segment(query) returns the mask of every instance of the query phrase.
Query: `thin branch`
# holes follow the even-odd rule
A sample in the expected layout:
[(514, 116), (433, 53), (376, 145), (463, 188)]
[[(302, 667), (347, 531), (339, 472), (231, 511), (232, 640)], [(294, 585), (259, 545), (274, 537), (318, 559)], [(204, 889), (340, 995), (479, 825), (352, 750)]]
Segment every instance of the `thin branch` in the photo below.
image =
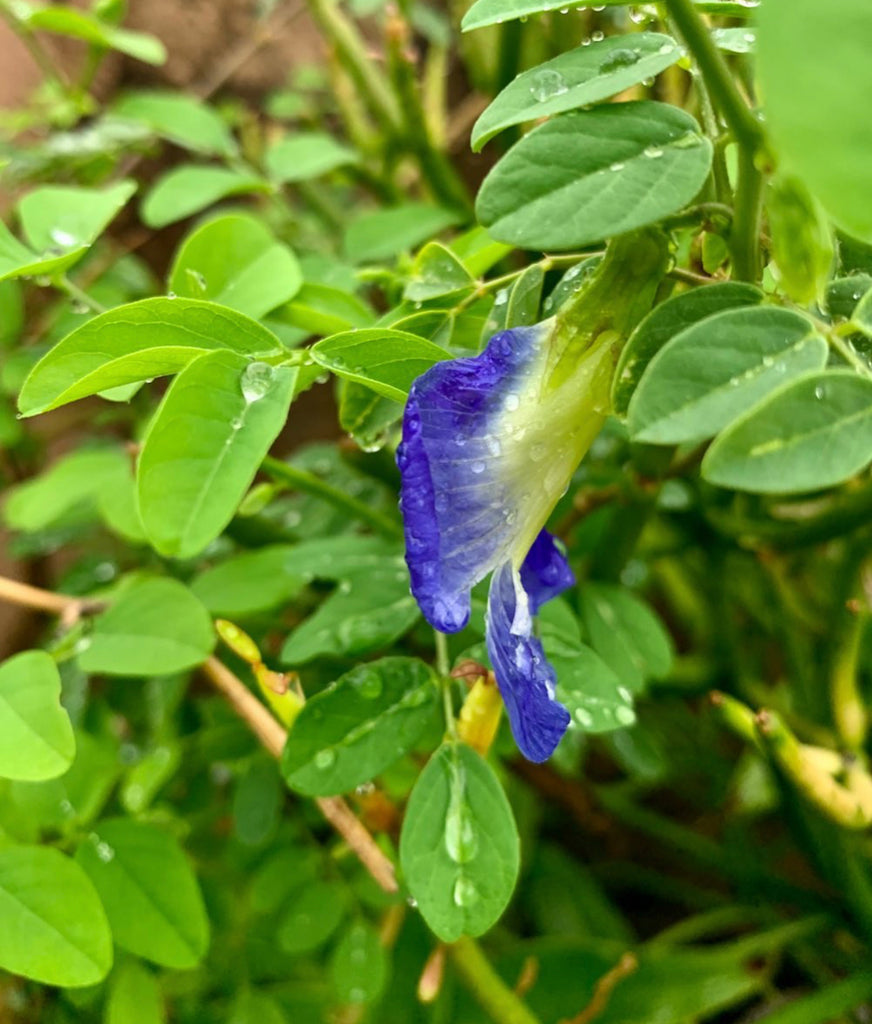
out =
[[(225, 696), (233, 709), (257, 737), (266, 750), (275, 758), (280, 758), (288, 734), (269, 711), (228, 668), (216, 658), (211, 657), (203, 664), (203, 671), (216, 688)], [(316, 798), (316, 804), (323, 815), (344, 840), (384, 892), (393, 893), (398, 891), (394, 867), (375, 842), (372, 836), (341, 797)]]
[(580, 1013), (563, 1024), (590, 1024), (603, 1014), (607, 1006), (615, 986), (624, 978), (635, 971), (638, 967), (638, 961), (634, 953), (626, 952), (621, 958), (616, 965), (612, 968), (597, 981), (591, 1001)]
[(0, 577), (0, 599), (14, 604), (61, 616), (67, 622), (75, 621), (83, 613), (99, 610), (103, 606), (102, 602), (52, 592), (4, 577)]

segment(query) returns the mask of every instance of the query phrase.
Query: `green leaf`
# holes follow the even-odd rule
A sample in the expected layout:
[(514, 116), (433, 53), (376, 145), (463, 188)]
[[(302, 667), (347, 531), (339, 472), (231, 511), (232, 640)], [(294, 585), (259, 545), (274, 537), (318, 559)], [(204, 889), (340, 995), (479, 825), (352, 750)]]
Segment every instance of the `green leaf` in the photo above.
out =
[(298, 367), (275, 367), (263, 362), (252, 362), (234, 352), (220, 351), (202, 355), (179, 374), (168, 390), (146, 432), (137, 465), (137, 495), (142, 523), (150, 543), (165, 557), (189, 558), (203, 550), (227, 525), (252, 482), (264, 457), (285, 423), (298, 373)]
[(61, 680), (54, 660), (45, 651), (24, 651), (0, 664), (0, 777), (36, 781), (58, 777), (69, 768), (75, 755), (75, 740), (68, 714), (60, 704)]
[(253, 357), (275, 355), (284, 351), (275, 335), (253, 320), (225, 307), (197, 300), (156, 297), (126, 305), (97, 316), (64, 338), (37, 363), (25, 381), (19, 397), (19, 408), (25, 416), (34, 415), (106, 389), (177, 372), (202, 353), (218, 349), (227, 349)]
[(866, 969), (841, 980), (827, 984), (810, 994), (798, 997), (766, 1013), (765, 1021), (769, 1024), (808, 1024), (812, 1021), (834, 1021), (849, 1016), (853, 1010), (858, 1010), (872, 998), (872, 975)]
[(472, 291), (477, 283), (457, 256), (448, 248), (437, 242), (430, 242), (423, 247), (415, 258), (410, 276), (403, 293), (404, 300), (411, 302), (423, 302), (444, 296), (456, 296)]
[(539, 321), (539, 311), (544, 281), (544, 272), (540, 264), (532, 264), (519, 276), (509, 293), (506, 312), (506, 327), (531, 326)]
[(289, 1024), (288, 1020), (279, 1004), (272, 998), (260, 992), (244, 991), (234, 1003), (233, 1011), (226, 1024)]
[(318, 342), (309, 352), (318, 363), (339, 376), (365, 385), (379, 394), (403, 404), (415, 379), (437, 362), (452, 358), (449, 352), (425, 339), (403, 331), (373, 328), (337, 334)]
[(238, 554), (199, 574), (191, 583), (191, 590), (203, 603), (211, 614), (233, 618), (271, 609), (286, 602), (300, 592), (307, 582), (304, 576), (294, 569), (295, 545), (277, 544)]
[(631, 436), (636, 441), (659, 444), (698, 442), (709, 438), (788, 379), (825, 367), (829, 347), (805, 316), (784, 309), (762, 306), (727, 310), (699, 322), (669, 341), (650, 361), (629, 404), (627, 420)]
[(763, 293), (753, 285), (729, 281), (692, 289), (674, 296), (657, 306), (642, 320), (629, 339), (621, 354), (615, 373), (612, 392), (612, 403), (616, 413), (626, 415), (628, 405), (641, 377), (651, 360), (669, 340), (694, 324), (726, 309), (757, 305), (762, 302)]
[(834, 240), (832, 228), (821, 206), (797, 178), (777, 174), (770, 180), (766, 195), (766, 208), (771, 240), (771, 251), (781, 289), (798, 304), (805, 306), (823, 297), (834, 259)]
[(105, 1014), (105, 1024), (163, 1024), (166, 1020), (166, 1012), (158, 982), (154, 974), (135, 961), (126, 961), (116, 971), (110, 981)]
[(389, 645), (407, 632), (420, 616), (417, 604), (409, 591), (407, 570), (377, 566), (367, 575), (346, 579), (315, 612), (291, 633), (281, 651), (281, 662), (290, 665), (300, 665), (320, 655), (347, 656), (364, 655)]
[(822, 489), (845, 481), (863, 469), (872, 458), (872, 380), (847, 370), (832, 370), (801, 377), (775, 392), (736, 421), (715, 440), (703, 460), (702, 471), (706, 479), (721, 486), (758, 493), (784, 494)]
[(475, 208), (479, 219), (496, 239), (524, 248), (558, 250), (572, 249), (653, 223), (691, 202), (705, 181), (711, 162), (711, 146), (692, 117), (678, 108), (648, 100), (600, 106), (592, 110), (566, 114), (545, 123), (525, 136), (493, 167), (479, 190)]
[(211, 620), (206, 610), (182, 583), (167, 577), (139, 581), (130, 586), (112, 606), (97, 618), (87, 646), (78, 657), (81, 668), (88, 673), (143, 676), (169, 674), (191, 668), (203, 662), (212, 651), (215, 641)]
[(642, 32), (631, 35), (612, 36), (580, 46), (519, 75), (503, 89), (479, 117), (472, 130), (471, 141), (472, 149), (477, 152), (492, 138), (507, 127), (600, 102), (656, 75), (679, 60), (683, 51), (673, 38), (663, 34)]
[(289, 787), (306, 795), (329, 795), (348, 792), (375, 777), (413, 747), (432, 720), (436, 693), (432, 672), (424, 663), (412, 658), (390, 657), (358, 666), (307, 701), (289, 734), (282, 757), (282, 771)]
[(206, 154), (233, 157), (238, 149), (233, 137), (219, 114), (197, 97), (185, 95), (179, 92), (166, 92), (150, 90), (139, 90), (125, 95), (113, 104), (111, 111), (116, 116), (145, 125), (155, 133), (179, 146)]
[[(579, 7), (583, 10), (590, 0), (514, 0), (476, 0), (463, 17), (461, 27), (464, 32), (492, 25), (500, 25), (507, 21), (519, 19), (526, 20), (529, 16), (558, 10), (562, 13)], [(702, 12), (737, 17), (749, 17), (759, 4), (755, 0), (695, 0), (695, 6)], [(626, 5), (626, 0), (601, 0), (597, 7)]]
[(335, 580), (340, 581), (366, 577), (380, 569), (393, 569), (398, 575), (402, 573), (405, 563), (400, 549), (394, 544), (376, 537), (352, 535), (345, 535), (302, 542), (294, 547), (293, 561), (288, 565), (292, 572), (299, 574), (308, 582), (314, 579)]
[(349, 225), (345, 237), (344, 246), (347, 257), (356, 262), (386, 260), (405, 250), (410, 250), (438, 233), (462, 220), (461, 215), (454, 211), (421, 203), (411, 203), (361, 215)]
[(104, 189), (95, 189), (66, 186), (42, 186), (27, 193), (19, 203), (17, 209), (25, 239), (34, 250), (41, 251), (55, 250), (57, 254), (86, 249), (94, 242), (125, 205), (138, 187), (134, 181), (126, 180)]
[(364, 451), (378, 451), (387, 443), (390, 429), (396, 424), (403, 414), (403, 409), (398, 403), (374, 392), (365, 386), (351, 381), (345, 381), (341, 390), (339, 413), (339, 422), (342, 429), (347, 432)]
[(49, 32), (82, 40), (97, 47), (116, 50), (143, 62), (158, 65), (165, 63), (167, 55), (163, 44), (153, 36), (120, 28), (97, 17), (92, 13), (61, 5), (31, 3), (15, 0), (15, 18), (32, 30)]
[(0, 281), (0, 348), (11, 347), (19, 338), (24, 326), (24, 301), (20, 282), (12, 280)]
[(384, 947), (377, 932), (368, 924), (362, 921), (357, 921), (351, 925), (341, 938), (333, 954), (330, 967), (333, 991), (340, 1005), (350, 1005), (372, 1003), (381, 995), (387, 981), (388, 963)]
[(582, 619), (590, 644), (603, 660), (616, 674), (621, 684), (632, 693), (640, 692), (649, 678), (661, 679), (670, 673), (673, 658), (672, 643), (659, 619), (643, 601), (625, 588), (615, 585), (588, 581), (580, 593)]
[(354, 295), (340, 289), (325, 285), (307, 282), (303, 286), (292, 300), (275, 313), (285, 323), (300, 328), (312, 334), (327, 335), (343, 331), (371, 326), (375, 318), (369, 307)]
[(209, 924), (196, 878), (184, 853), (172, 836), (152, 825), (127, 819), (112, 819), (101, 822), (77, 850), (76, 859), (90, 878), (102, 901), (117, 945), (134, 954), (166, 967), (182, 970), (191, 969), (201, 962), (209, 945)]
[(250, 846), (262, 846), (273, 834), (279, 819), (284, 793), (275, 761), (264, 756), (253, 761), (236, 783), (233, 800), (233, 817), (235, 834), (241, 843)]
[[(766, 125), (785, 170), (801, 178), (841, 228), (864, 241), (872, 241), (872, 208), (869, 203), (869, 156), (872, 134), (864, 100), (872, 95), (872, 65), (868, 58), (868, 42), (872, 34), (872, 7), (864, 0), (830, 0), (823, 19), (817, 0), (766, 0), (757, 14), (757, 64), (760, 80), (760, 93), (765, 99)], [(797, 72), (801, 55), (801, 75)]]
[(72, 987), (94, 985), (105, 977), (112, 965), (112, 941), (105, 913), (93, 886), (79, 866), (58, 851), (49, 847), (14, 846), (0, 849), (0, 921), (0, 968), (49, 985)]
[(184, 165), (173, 169), (166, 173), (154, 184), (141, 205), (141, 216), (146, 225), (153, 228), (159, 228), (197, 213), (230, 196), (247, 193), (268, 192), (271, 185), (252, 172), (227, 168), (201, 165)]
[(503, 790), (486, 761), (464, 744), (446, 743), (436, 751), (418, 777), (408, 802), (400, 840), (400, 861), (405, 881), (427, 924), (442, 941), (451, 942), (463, 936), (477, 936), (488, 930), (501, 916), (513, 892), (519, 869), (519, 840), (512, 812)]
[(291, 900), (276, 932), (278, 944), (284, 952), (295, 955), (312, 951), (324, 944), (340, 925), (346, 913), (346, 897), (341, 887), (334, 883), (314, 881), (298, 889)]
[(49, 467), (39, 476), (25, 482), (11, 491), (4, 507), (4, 520), (11, 529), (34, 532), (53, 526), (74, 510), (87, 506), (96, 507), (102, 493), (123, 486), (130, 473), (130, 458), (119, 449), (79, 450), (63, 457)]
[(852, 317), (858, 302), (866, 297), (872, 287), (872, 275), (865, 273), (853, 273), (849, 276), (836, 278), (829, 283), (826, 290), (825, 310), (832, 319), (837, 317), (848, 319)]
[(39, 255), (23, 244), (11, 233), (4, 223), (0, 220), (0, 281), (13, 278), (60, 273), (77, 261), (86, 251), (86, 246), (80, 246), (64, 254), (59, 255), (55, 252), (51, 254)]
[(328, 134), (316, 132), (303, 132), (278, 140), (268, 147), (264, 160), (267, 172), (270, 178), (280, 184), (303, 181), (323, 175), (338, 168), (359, 161), (355, 151), (339, 143)]
[(169, 275), (169, 289), (177, 295), (208, 300), (230, 307), (256, 320), (295, 296), (304, 282), (297, 258), (291, 249), (275, 241), (268, 229), (255, 217), (243, 214), (232, 214), (215, 218), (202, 225), (187, 237), (177, 254)]

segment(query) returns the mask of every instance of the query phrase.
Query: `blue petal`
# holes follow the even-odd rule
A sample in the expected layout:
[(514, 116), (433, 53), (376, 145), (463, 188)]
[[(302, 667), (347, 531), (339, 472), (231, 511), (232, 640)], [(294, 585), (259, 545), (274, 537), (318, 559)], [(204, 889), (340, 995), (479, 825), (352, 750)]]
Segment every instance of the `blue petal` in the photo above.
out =
[[(500, 691), (507, 709), (514, 737), (523, 755), (533, 762), (544, 762), (553, 752), (569, 725), (570, 714), (555, 698), (555, 672), (545, 656), (541, 641), (532, 634), (531, 608), (545, 599), (543, 595), (556, 593), (557, 581), (543, 582), (540, 570), (546, 566), (549, 576), (556, 563), (549, 558), (544, 564), (540, 559), (541, 549), (531, 564), (525, 563), (519, 573), (507, 562), (497, 569), (491, 581), (486, 620), (486, 638), (488, 650)], [(522, 580), (533, 581), (534, 593), (528, 595)], [(564, 562), (563, 582), (572, 576)], [(549, 536), (545, 535), (554, 552), (560, 555)]]
[[(520, 537), (516, 522), (525, 494), (518, 494), (516, 461), (510, 449), (513, 426), (504, 420), (525, 405), (529, 416), (542, 368), (544, 325), (506, 331), (494, 336), (480, 356), (437, 363), (416, 381), (410, 392), (403, 423), (403, 438), (396, 457), (402, 475), (401, 500), (412, 590), (430, 624), (445, 632), (457, 632), (467, 623), (470, 610), (470, 589), (493, 569), (516, 553)], [(529, 487), (530, 468), (525, 467)]]
[(543, 529), (531, 547), (521, 567), (521, 583), (529, 598), (531, 615), (535, 615), (544, 603), (563, 592), (575, 584), (575, 578), (564, 555), (557, 545), (552, 535)]

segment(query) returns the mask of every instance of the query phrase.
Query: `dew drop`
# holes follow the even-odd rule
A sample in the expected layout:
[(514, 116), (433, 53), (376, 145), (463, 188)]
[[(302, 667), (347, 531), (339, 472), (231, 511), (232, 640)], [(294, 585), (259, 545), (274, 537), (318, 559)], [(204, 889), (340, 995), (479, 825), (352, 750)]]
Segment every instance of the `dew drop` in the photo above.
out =
[(617, 692), (622, 699), (630, 704), (632, 701), (632, 695), (629, 689), (624, 686), (619, 687)]
[(644, 149), (644, 156), (650, 159), (657, 159), (663, 156), (663, 149), (655, 145), (650, 145)]
[(818, 400), (822, 400), (826, 395), (826, 390), (824, 385), (820, 384), (815, 387), (814, 392), (814, 397)]
[(479, 893), (474, 884), (468, 879), (461, 877), (456, 880), (453, 891), (453, 895), (454, 903), (460, 907), (468, 907), (474, 905), (480, 898)]
[(465, 775), (461, 768), (452, 768), (450, 804), (445, 819), (444, 842), (446, 851), (451, 860), (458, 864), (467, 863), (476, 856), (478, 849), (478, 839), (471, 815), (471, 810), (465, 798)]
[(242, 416), (236, 416), (231, 421), (231, 427), (235, 432), (242, 428), (244, 421)]
[(375, 671), (365, 666), (361, 666), (352, 675), (350, 681), (356, 692), (365, 699), (373, 700), (379, 697), (382, 692), (383, 684), (380, 675)]
[(620, 706), (615, 710), (615, 717), (620, 724), (627, 726), (633, 724), (635, 721), (635, 715), (631, 708)]
[(240, 381), (241, 390), (246, 402), (250, 404), (260, 400), (267, 394), (273, 381), (274, 371), (270, 365), (263, 362), (255, 361), (248, 364), (241, 376)]
[(613, 51), (599, 66), (599, 73), (606, 74), (624, 67), (628, 67), (638, 62), (640, 55), (637, 51), (627, 48), (620, 48)]
[(207, 281), (204, 275), (198, 271), (187, 267), (186, 274), (189, 280), (196, 290), (203, 294), (207, 293)]
[(591, 34), (591, 38), (593, 42), (601, 42), (604, 38), (604, 32), (600, 30), (596, 30)]
[(581, 707), (574, 710), (574, 716), (577, 722), (583, 727), (588, 728), (593, 725), (593, 719), (589, 712)]
[(518, 409), (520, 404), (520, 400), (518, 394), (511, 393), (506, 396), (504, 403), (505, 410), (514, 411)]
[(69, 248), (77, 244), (77, 240), (75, 236), (68, 232), (60, 228), (52, 228), (49, 233), (52, 240), (58, 245), (64, 248)]
[(478, 475), (483, 473), (487, 467), (483, 461), (475, 461), (470, 466), (470, 471), (474, 474)]
[(671, 147), (678, 149), (687, 149), (694, 148), (700, 145), (702, 141), (701, 137), (695, 132), (691, 131), (671, 141)]
[(531, 80), (530, 92), (538, 102), (543, 102), (568, 92), (568, 86), (565, 78), (561, 73), (553, 69), (544, 68), (534, 73)]
[(624, 168), (625, 164), (621, 162), (615, 162), (610, 165), (609, 170), (613, 172), (618, 172)]
[(327, 770), (335, 763), (336, 755), (334, 751), (330, 748), (324, 748), (315, 755), (314, 760), (315, 767), (319, 770)]

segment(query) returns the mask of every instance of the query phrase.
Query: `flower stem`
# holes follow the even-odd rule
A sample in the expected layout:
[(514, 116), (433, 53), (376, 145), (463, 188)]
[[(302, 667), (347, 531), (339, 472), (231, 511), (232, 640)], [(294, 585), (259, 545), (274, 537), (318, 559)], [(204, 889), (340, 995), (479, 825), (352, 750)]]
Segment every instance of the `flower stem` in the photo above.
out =
[(263, 461), (262, 470), (273, 479), (297, 489), (324, 499), (334, 506), (346, 512), (354, 518), (366, 523), (383, 535), (392, 538), (403, 536), (401, 523), (340, 490), (314, 474), (291, 465), (268, 455)]
[(447, 947), (453, 965), (475, 999), (496, 1024), (540, 1024), (539, 1020), (499, 976), (476, 941), (467, 937), (461, 939)]

